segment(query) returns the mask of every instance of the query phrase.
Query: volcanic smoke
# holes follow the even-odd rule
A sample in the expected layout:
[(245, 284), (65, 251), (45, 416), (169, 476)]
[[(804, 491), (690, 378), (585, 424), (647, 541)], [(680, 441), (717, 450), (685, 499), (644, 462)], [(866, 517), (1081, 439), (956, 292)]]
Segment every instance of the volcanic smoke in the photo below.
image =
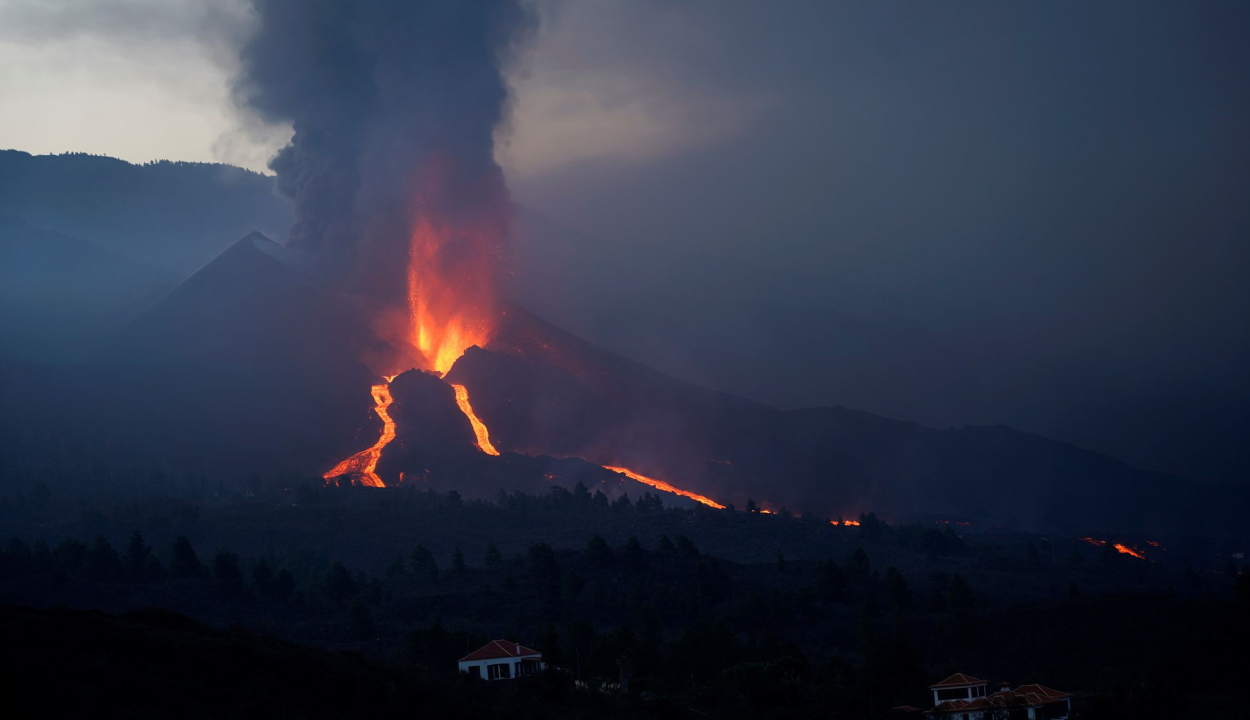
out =
[[(506, 113), (509, 90), (502, 69), (534, 27), (533, 16), (519, 0), (371, 0), (252, 0), (258, 26), (243, 50), (234, 89), (238, 102), (268, 123), (290, 123), (293, 137), (271, 162), (280, 191), (293, 202), (295, 219), (286, 242), (316, 259), (327, 281), (370, 313), (375, 334), (396, 349), (393, 358), (362, 357), (380, 376), (415, 368), (443, 377), (470, 346), (487, 346), (498, 324), (497, 285), (512, 213), (503, 174), (494, 158), (494, 134)], [(347, 475), (370, 487), (386, 486), (376, 471), (383, 451), (396, 435), (388, 377), (371, 388), (375, 412), (384, 425), (376, 442), (326, 471), (325, 480)], [(489, 455), (499, 455), (485, 424), (472, 409), (466, 386), (453, 384), (457, 405), (473, 427), (476, 448)], [(720, 503), (624, 468), (608, 467), (639, 482), (719, 509)]]

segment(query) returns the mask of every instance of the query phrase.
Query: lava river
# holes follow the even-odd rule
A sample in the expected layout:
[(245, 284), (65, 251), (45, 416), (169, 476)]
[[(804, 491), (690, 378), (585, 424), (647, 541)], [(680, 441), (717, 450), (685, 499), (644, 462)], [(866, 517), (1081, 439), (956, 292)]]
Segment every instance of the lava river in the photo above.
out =
[(386, 486), (376, 471), (383, 450), (396, 436), (396, 426), (388, 411), (394, 400), (388, 386), (393, 377), (385, 378), (385, 382), (373, 385), (370, 390), (375, 404), (374, 410), (383, 423), (383, 430), (374, 445), (343, 460), (322, 476), (327, 481), (340, 476), (350, 475), (359, 477), (361, 483), (367, 486), (380, 488)]
[[(385, 483), (376, 471), (383, 450), (396, 436), (395, 423), (388, 412), (393, 400), (389, 386), (393, 376), (385, 378), (385, 382), (373, 385), (370, 390), (375, 404), (374, 410), (383, 422), (383, 429), (377, 441), (369, 448), (359, 452), (340, 462), (322, 476), (327, 481), (346, 475), (356, 477), (364, 485), (371, 487), (386, 487)], [(469, 421), (475, 435), (475, 446), (483, 453), (494, 456), (501, 454), (491, 441), (488, 428), (472, 408), (467, 388), (461, 384), (450, 384), (454, 392), (457, 406)], [(723, 509), (727, 506), (702, 495), (678, 488), (666, 482), (647, 476), (624, 467), (604, 465), (604, 468), (661, 491), (685, 497), (712, 508)]]

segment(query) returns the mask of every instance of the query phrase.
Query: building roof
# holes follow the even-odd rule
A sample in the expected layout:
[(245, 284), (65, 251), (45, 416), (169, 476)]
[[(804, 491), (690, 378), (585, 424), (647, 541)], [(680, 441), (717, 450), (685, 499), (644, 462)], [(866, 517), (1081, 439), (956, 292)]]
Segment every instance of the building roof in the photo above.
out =
[(961, 673), (956, 673), (936, 684), (930, 686), (930, 689), (936, 689), (956, 687), (974, 686), (976, 685), (987, 684), (987, 680), (983, 680)]
[(1040, 705), (1049, 703), (1071, 697), (1069, 693), (1062, 692), (1048, 687), (1037, 684), (1021, 685), (1013, 691), (1004, 691), (1004, 694), (1009, 692), (1015, 696), (1023, 697), (1031, 705)]
[(1036, 707), (1059, 701), (1071, 697), (1069, 694), (1036, 684), (1021, 686), (1015, 690), (1003, 690), (984, 697), (971, 700), (958, 699), (943, 701), (925, 714), (931, 714), (990, 709), (1013, 706), (1020, 707)]
[(521, 657), (542, 654), (538, 651), (511, 641), (503, 640), (494, 640), (459, 660), (460, 662), (493, 659)]
[(971, 700), (960, 700), (962, 699), (949, 700), (939, 703), (932, 709), (926, 712), (926, 714), (969, 710), (982, 710), (995, 706), (984, 697)]

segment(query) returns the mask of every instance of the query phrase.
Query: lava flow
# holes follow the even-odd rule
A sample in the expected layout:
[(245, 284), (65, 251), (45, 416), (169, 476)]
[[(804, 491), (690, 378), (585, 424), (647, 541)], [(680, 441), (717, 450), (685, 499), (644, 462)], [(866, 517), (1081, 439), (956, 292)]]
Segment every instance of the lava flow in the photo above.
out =
[(1139, 559), (1146, 559), (1145, 555), (1136, 549), (1117, 542), (1114, 547), (1119, 553), (1126, 554)]
[[(467, 388), (460, 384), (452, 384), (457, 404), (462, 413), (469, 419), (475, 434), (475, 445), (484, 453), (496, 456), (500, 454), (490, 441), (488, 429), (472, 408)], [(704, 496), (677, 488), (667, 483), (635, 472), (624, 467), (612, 466), (602, 466), (608, 470), (622, 474), (632, 479), (662, 491), (673, 493), (717, 509), (723, 509), (727, 507)]]
[(602, 466), (608, 470), (622, 474), (634, 480), (663, 491), (673, 493), (696, 501), (707, 506), (724, 510), (726, 506), (716, 502), (704, 496), (677, 488), (667, 483), (635, 472), (623, 467), (615, 466)]
[[(1143, 551), (1138, 548), (1121, 543), (1113, 543), (1112, 547), (1121, 554), (1125, 554), (1143, 560), (1147, 559)], [(1088, 537), (1081, 537), (1080, 540), (1099, 547), (1105, 547), (1109, 541)], [(1150, 543), (1157, 547), (1157, 543)]]
[(500, 454), (490, 441), (488, 429), (475, 413), (470, 403), (467, 388), (460, 384), (452, 384), (457, 405), (463, 414), (469, 419), (475, 435), (475, 444), (483, 453), (496, 456)]
[(394, 376), (385, 378), (385, 383), (376, 384), (371, 387), (371, 392), (375, 405), (374, 410), (383, 422), (382, 432), (375, 444), (369, 448), (359, 452), (342, 461), (322, 476), (326, 480), (346, 475), (358, 476), (361, 484), (371, 487), (386, 487), (376, 472), (383, 448), (397, 436), (395, 424), (389, 413), (389, 407), (394, 402), (388, 385)]

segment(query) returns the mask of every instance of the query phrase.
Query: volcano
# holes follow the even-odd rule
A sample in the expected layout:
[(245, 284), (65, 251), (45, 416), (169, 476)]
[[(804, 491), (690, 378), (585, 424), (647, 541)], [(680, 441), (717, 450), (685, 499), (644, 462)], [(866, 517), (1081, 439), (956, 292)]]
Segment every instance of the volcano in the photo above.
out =
[[(572, 336), (515, 305), (503, 303), (489, 341), (465, 349), (444, 374), (414, 368), (385, 379), (362, 360), (410, 353), (375, 334), (359, 301), (324, 287), (306, 258), (254, 233), (234, 245), (117, 335), (109, 362), (62, 371), (30, 366), (6, 367), (5, 418), (22, 418), (21, 427), (9, 428), (22, 446), (5, 448), (9, 459), (37, 465), (65, 435), (79, 438), (83, 450), (124, 458), (135, 466), (234, 474), (293, 471), (339, 484), (421, 485), (489, 499), (501, 489), (539, 491), (580, 482), (609, 494), (656, 492), (672, 503), (717, 507), (756, 505), (835, 519), (870, 510), (893, 520), (937, 514), (1017, 527), (1181, 532), (1233, 528), (1250, 506), (1245, 491), (1134, 469), (1109, 457), (1000, 426), (937, 430), (839, 407), (784, 410), (688, 384)], [(367, 463), (335, 468), (365, 451)]]

